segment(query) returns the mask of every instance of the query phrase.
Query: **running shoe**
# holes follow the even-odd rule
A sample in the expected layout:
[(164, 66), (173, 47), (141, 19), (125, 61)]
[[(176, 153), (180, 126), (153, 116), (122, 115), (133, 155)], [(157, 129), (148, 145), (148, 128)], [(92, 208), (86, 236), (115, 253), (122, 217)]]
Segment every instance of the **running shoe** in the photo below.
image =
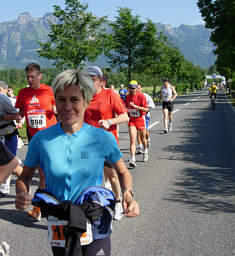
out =
[(168, 129), (168, 131), (172, 131), (172, 123), (170, 123)]
[(149, 157), (148, 156), (148, 152), (147, 152), (143, 154), (143, 161), (146, 162), (147, 162)]
[(136, 161), (130, 160), (129, 163), (129, 167), (134, 168), (137, 166), (135, 162)]
[(151, 142), (150, 144), (150, 140), (148, 140), (147, 143), (147, 148), (150, 148)]
[(103, 187), (112, 191), (112, 187), (109, 181), (104, 181), (103, 186)]
[(41, 212), (39, 207), (34, 206), (32, 210), (33, 211), (28, 211), (28, 216), (32, 218), (37, 221), (40, 221), (41, 219)]
[(0, 245), (0, 256), (9, 256), (10, 255), (9, 252), (10, 247), (9, 246), (7, 243), (8, 242), (1, 242)]
[(0, 185), (0, 192), (5, 195), (11, 194), (10, 193), (10, 186), (4, 183)]
[(122, 201), (121, 199), (119, 200), (117, 200), (115, 204), (115, 209), (113, 219), (116, 220), (121, 220), (123, 216), (123, 212)]
[(143, 148), (142, 147), (138, 147), (137, 152), (137, 154), (143, 154)]
[(164, 133), (167, 134), (168, 132), (167, 128), (166, 130), (165, 128)]

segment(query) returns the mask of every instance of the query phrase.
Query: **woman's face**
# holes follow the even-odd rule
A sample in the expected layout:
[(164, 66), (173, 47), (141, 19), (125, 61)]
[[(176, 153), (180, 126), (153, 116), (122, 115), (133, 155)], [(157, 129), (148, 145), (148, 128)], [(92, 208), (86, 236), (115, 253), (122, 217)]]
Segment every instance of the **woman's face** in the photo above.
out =
[(65, 87), (64, 91), (57, 91), (55, 96), (56, 106), (57, 112), (62, 123), (63, 124), (67, 126), (70, 126), (83, 123), (84, 114), (85, 110), (88, 105), (84, 100), (84, 98), (81, 91), (78, 87), (74, 85), (72, 85)]

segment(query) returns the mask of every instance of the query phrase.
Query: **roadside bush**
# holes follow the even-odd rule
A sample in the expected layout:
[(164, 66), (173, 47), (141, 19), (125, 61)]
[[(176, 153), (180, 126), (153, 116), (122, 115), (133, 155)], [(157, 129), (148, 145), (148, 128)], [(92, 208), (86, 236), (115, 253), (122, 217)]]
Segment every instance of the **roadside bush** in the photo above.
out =
[(177, 93), (179, 93), (180, 94), (189, 92), (191, 89), (191, 85), (190, 84), (186, 84), (180, 83), (176, 85), (176, 89)]
[(235, 91), (235, 78), (232, 79), (231, 90)]

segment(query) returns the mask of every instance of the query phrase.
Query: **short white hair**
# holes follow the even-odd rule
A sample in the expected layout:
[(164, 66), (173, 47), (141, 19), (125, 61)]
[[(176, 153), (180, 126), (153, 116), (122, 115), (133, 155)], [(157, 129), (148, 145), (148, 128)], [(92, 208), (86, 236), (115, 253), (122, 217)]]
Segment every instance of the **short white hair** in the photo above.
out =
[(5, 89), (9, 88), (8, 87), (8, 86), (4, 81), (0, 81), (0, 87), (4, 88)]
[(67, 86), (74, 85), (78, 87), (81, 91), (83, 95), (85, 101), (89, 103), (92, 99), (95, 92), (95, 90), (92, 79), (91, 78), (87, 72), (83, 70), (69, 69), (68, 69), (57, 75), (52, 83), (52, 87), (55, 97), (58, 90), (59, 91), (63, 91)]

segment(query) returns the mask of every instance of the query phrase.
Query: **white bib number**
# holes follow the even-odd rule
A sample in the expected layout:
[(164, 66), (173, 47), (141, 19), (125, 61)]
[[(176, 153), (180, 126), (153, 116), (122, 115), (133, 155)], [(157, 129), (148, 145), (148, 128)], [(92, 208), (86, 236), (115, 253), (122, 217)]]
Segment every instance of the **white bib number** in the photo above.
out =
[(135, 109), (130, 109), (130, 116), (133, 117), (140, 117), (140, 113), (139, 110)]
[[(57, 247), (62, 247), (64, 248), (65, 246), (67, 234), (67, 229), (68, 221), (64, 220), (58, 220), (57, 218), (50, 216), (49, 216), (47, 221), (48, 227), (48, 237), (47, 242), (48, 242), (50, 246)], [(93, 240), (92, 233), (91, 224), (87, 219), (87, 231), (81, 235), (80, 241), (81, 245), (85, 245), (90, 244)]]
[(29, 126), (32, 128), (45, 128), (46, 126), (46, 116), (44, 115), (29, 115), (28, 118)]

